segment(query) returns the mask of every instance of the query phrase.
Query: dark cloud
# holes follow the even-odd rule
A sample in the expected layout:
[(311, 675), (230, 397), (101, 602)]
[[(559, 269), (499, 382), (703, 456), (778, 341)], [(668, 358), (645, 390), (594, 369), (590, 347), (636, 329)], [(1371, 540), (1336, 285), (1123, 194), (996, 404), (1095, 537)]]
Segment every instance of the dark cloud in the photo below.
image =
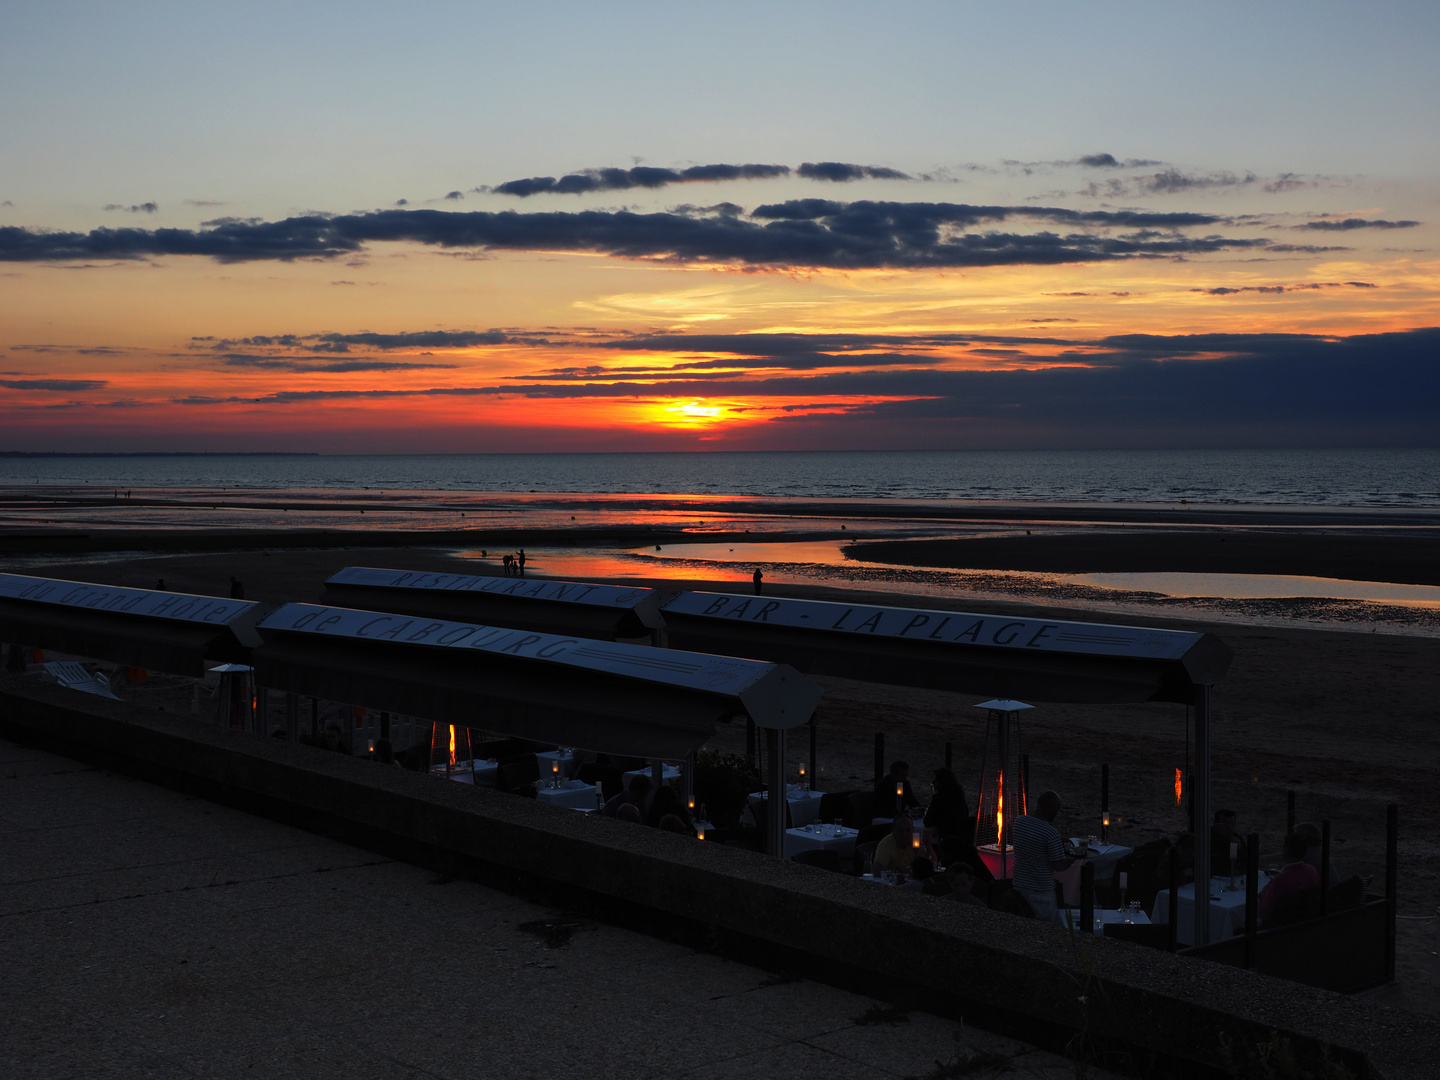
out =
[(408, 199), (403, 198), (397, 199), (394, 205), (398, 207), (403, 207), (408, 205), (409, 203)]
[(577, 194), (638, 188), (655, 189), (675, 184), (776, 178), (789, 175), (789, 166), (758, 164), (710, 164), (678, 169), (638, 166), (630, 169), (612, 168), (594, 168), (560, 177), (533, 177), (506, 182), (489, 189), (494, 192), (523, 198), (539, 194)]
[(1121, 163), (1111, 154), (1107, 153), (1098, 153), (1100, 154), (1085, 155), (1077, 159), (1077, 164), (1088, 167), (1103, 168), (1116, 168), (1121, 167)]
[(1166, 194), (1199, 189), (1232, 187), (1253, 184), (1259, 179), (1254, 173), (1247, 173), (1242, 177), (1226, 171), (1204, 174), (1186, 174), (1172, 167), (1145, 177), (1141, 177), (1138, 181), (1142, 190), (1152, 193)]
[(1263, 185), (1263, 191), (1270, 193), (1280, 193), (1317, 186), (1315, 181), (1306, 179), (1297, 174), (1291, 173), (1283, 173)]
[(837, 231), (849, 234), (867, 231), (878, 221), (890, 222), (900, 233), (942, 225), (972, 226), (1017, 218), (1047, 221), (1080, 227), (1103, 226), (1174, 229), (1226, 223), (1227, 219), (1213, 214), (1186, 212), (1157, 212), (1122, 210), (1077, 211), (1066, 208), (1031, 206), (987, 206), (963, 204), (860, 201), (845, 203), (829, 200), (808, 198), (758, 206), (750, 216), (764, 220), (825, 220)]
[(1291, 228), (1318, 231), (1349, 231), (1363, 229), (1376, 229), (1387, 230), (1409, 228), (1419, 226), (1421, 222), (1413, 220), (1392, 221), (1383, 219), (1367, 219), (1353, 217), (1340, 220), (1323, 220), (1307, 222)]
[(443, 197), (447, 200), (456, 201), (464, 200), (464, 193), (458, 190), (452, 190)]
[[(0, 226), (0, 261), (67, 261), (93, 258), (130, 259), (200, 254), (225, 262), (354, 256), (367, 243), (403, 241), (449, 249), (534, 250), (602, 253), (624, 258), (657, 259), (685, 263), (738, 263), (755, 267), (882, 268), (929, 268), (1056, 264), (1183, 256), (1265, 247), (1270, 241), (1213, 235), (1195, 237), (1149, 232), (1111, 236), (1082, 233), (958, 233), (955, 228), (1012, 214), (1067, 224), (1175, 228), (1221, 220), (1204, 214), (1151, 214), (1135, 211), (1075, 211), (1041, 208), (985, 208), (958, 204), (856, 202), (820, 219), (778, 218), (762, 222), (729, 215), (702, 217), (660, 212), (598, 211), (529, 213), (390, 210), (335, 216), (309, 214), (271, 223), (221, 218), (205, 229), (97, 229), (87, 233), (37, 231)], [(783, 204), (766, 212), (786, 213)]]
[(29, 390), (63, 392), (73, 392), (94, 390), (102, 388), (109, 384), (104, 380), (32, 378), (34, 379), (0, 379), (0, 387), (17, 390)]
[(216, 200), (208, 200), (186, 199), (182, 201), (183, 205), (198, 207), (215, 207), (227, 205), (224, 201)]
[(1371, 289), (1380, 287), (1375, 284), (1361, 281), (1347, 281), (1345, 282), (1312, 282), (1293, 284), (1232, 287), (1196, 288), (1190, 291), (1217, 296), (1226, 296), (1247, 293), (1276, 294), (1299, 291), (1312, 291), (1347, 287)]
[(131, 213), (141, 213), (152, 214), (158, 211), (158, 204), (153, 201), (148, 201), (144, 203), (126, 206), (119, 204), (107, 204), (102, 208), (106, 211), (123, 211)]
[(327, 356), (279, 356), (268, 354), (252, 354), (226, 353), (220, 359), (225, 366), (268, 370), (276, 370), (300, 373), (331, 374), (390, 371), (409, 369), (454, 369), (454, 364), (377, 359), (355, 359), (335, 360)]
[(836, 162), (805, 162), (797, 168), (797, 175), (807, 179), (832, 182), (848, 182), (865, 179), (909, 180), (913, 178), (907, 174), (891, 168)]
[(383, 350), (421, 348), (458, 348), (474, 346), (503, 344), (511, 340), (506, 333), (498, 330), (480, 331), (426, 331), (388, 334), (365, 332), (345, 334), (329, 333), (311, 336), (313, 340), (338, 346), (359, 345)]

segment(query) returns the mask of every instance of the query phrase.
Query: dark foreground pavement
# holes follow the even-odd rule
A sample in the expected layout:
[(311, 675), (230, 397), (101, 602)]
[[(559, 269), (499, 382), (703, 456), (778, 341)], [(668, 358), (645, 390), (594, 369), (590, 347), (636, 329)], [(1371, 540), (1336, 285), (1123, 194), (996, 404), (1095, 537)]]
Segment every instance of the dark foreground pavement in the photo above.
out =
[(15, 1080), (79, 1077), (515, 1078), (778, 1077), (786, 1080), (955, 1075), (1058, 1078), (1074, 1076), (1073, 1065), (1051, 1054), (918, 1011), (895, 1015), (865, 997), (806, 980), (791, 980), (677, 944), (556, 912), (468, 881), (439, 878), (430, 871), (55, 755), (0, 741), (0, 1075)]

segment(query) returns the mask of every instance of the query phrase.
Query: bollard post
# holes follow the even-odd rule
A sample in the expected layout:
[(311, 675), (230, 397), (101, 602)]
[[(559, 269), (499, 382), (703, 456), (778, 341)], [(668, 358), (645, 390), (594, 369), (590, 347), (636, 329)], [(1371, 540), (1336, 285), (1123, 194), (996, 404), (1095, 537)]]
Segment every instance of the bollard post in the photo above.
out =
[(1256, 935), (1258, 928), (1259, 834), (1251, 832), (1247, 838), (1246, 894), (1245, 896), (1246, 914), (1245, 968), (1250, 969), (1254, 967), (1256, 958)]

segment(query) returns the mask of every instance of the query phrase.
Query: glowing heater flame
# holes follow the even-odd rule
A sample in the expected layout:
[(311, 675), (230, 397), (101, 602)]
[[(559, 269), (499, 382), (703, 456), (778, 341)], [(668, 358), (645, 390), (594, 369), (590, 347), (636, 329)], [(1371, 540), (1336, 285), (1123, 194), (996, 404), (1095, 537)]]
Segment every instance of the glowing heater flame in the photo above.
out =
[(1175, 804), (1177, 808), (1181, 806), (1182, 802), (1183, 781), (1182, 783), (1183, 774), (1181, 768), (1176, 768), (1175, 773), (1174, 784)]
[(997, 777), (996, 823), (997, 831), (997, 844), (1003, 848), (1004, 838), (1003, 828), (1004, 816), (1004, 775), (1002, 771)]
[(455, 725), (449, 725), (449, 765), (456, 765), (456, 748)]

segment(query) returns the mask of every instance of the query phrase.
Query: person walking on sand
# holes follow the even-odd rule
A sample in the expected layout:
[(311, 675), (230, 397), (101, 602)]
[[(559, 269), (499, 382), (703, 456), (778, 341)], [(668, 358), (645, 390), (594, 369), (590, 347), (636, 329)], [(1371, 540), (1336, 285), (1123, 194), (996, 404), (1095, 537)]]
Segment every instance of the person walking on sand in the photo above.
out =
[(761, 595), (762, 591), (763, 573), (757, 566), (752, 576), (754, 591), (755, 595)]
[(512, 562), (513, 556), (507, 552), (502, 559), (503, 571), (505, 576), (510, 576), (512, 572)]
[(516, 557), (517, 572), (519, 576), (523, 576), (526, 561), (526, 557), (524, 549), (520, 549)]

